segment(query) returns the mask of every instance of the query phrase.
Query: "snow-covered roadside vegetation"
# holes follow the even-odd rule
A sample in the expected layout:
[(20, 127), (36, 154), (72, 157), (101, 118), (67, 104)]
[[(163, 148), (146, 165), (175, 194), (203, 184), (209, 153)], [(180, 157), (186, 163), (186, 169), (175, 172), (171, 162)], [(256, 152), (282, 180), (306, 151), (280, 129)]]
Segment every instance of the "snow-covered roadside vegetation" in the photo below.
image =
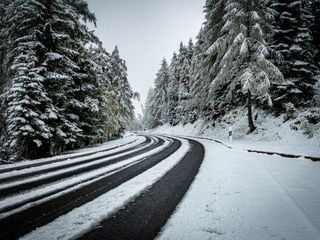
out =
[[(286, 121), (286, 113), (276, 117), (262, 110), (255, 111), (257, 128), (255, 132), (251, 134), (247, 135), (247, 120), (245, 111), (241, 108), (237, 108), (224, 116), (213, 125), (200, 120), (192, 124), (180, 124), (176, 126), (164, 125), (151, 130), (152, 133), (180, 135), (207, 137), (217, 140), (235, 148), (243, 149), (260, 150), (272, 151), (310, 156), (320, 157), (320, 108), (315, 108), (304, 111), (296, 112), (296, 118), (292, 119)], [(232, 127), (232, 142), (230, 142), (229, 133), (229, 127)], [(314, 118), (319, 119), (314, 122)]]

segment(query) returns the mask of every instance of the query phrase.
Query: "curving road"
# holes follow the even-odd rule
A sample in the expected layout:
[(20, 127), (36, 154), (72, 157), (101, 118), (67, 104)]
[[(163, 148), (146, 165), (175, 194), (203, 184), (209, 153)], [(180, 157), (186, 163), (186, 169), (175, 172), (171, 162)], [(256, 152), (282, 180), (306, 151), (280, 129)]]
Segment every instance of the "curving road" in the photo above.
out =
[[(118, 211), (105, 218), (95, 227), (83, 234), (74, 235), (81, 239), (153, 239), (161, 229), (177, 206), (190, 186), (202, 162), (204, 154), (204, 147), (196, 141), (162, 136), (138, 136), (135, 140), (115, 147), (47, 160), (41, 162), (22, 165), (0, 170), (0, 239), (17, 239), (35, 230), (41, 228), (72, 211), (76, 211), (80, 207), (100, 197), (137, 177), (173, 157), (188, 143), (189, 149), (174, 166), (147, 189), (133, 198)], [(30, 239), (38, 235), (36, 230)], [(44, 238), (54, 237), (49, 235)]]

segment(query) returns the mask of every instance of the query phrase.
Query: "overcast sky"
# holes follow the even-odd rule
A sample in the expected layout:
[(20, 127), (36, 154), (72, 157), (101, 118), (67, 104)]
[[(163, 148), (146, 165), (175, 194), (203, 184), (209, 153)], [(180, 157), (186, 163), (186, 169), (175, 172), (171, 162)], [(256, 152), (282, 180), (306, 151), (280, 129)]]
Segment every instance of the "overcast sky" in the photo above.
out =
[(141, 93), (141, 103), (136, 103), (135, 102), (136, 112), (141, 113), (140, 104), (144, 104), (149, 88), (153, 86), (156, 73), (160, 67), (161, 61), (165, 56), (169, 62), (174, 51), (178, 50), (180, 41), (187, 43), (190, 37), (195, 38), (204, 20), (203, 9), (205, 0), (88, 0), (90, 10), (94, 12), (97, 18), (97, 24), (96, 33), (108, 51), (111, 52), (115, 45), (118, 45), (121, 57), (126, 60), (128, 69), (128, 78), (133, 90)]

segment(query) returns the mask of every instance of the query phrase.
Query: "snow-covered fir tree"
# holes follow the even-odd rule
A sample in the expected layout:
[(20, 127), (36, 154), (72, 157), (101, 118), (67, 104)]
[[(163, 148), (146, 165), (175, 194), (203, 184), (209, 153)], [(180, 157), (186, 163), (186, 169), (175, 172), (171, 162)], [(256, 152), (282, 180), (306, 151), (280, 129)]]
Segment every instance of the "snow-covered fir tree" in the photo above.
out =
[(249, 132), (255, 131), (252, 115), (252, 95), (261, 96), (271, 102), (269, 91), (272, 82), (282, 80), (282, 75), (278, 68), (268, 59), (270, 52), (268, 42), (270, 38), (269, 34), (272, 30), (270, 25), (271, 13), (270, 9), (266, 5), (267, 1), (257, 0), (250, 1), (238, 0), (229, 0), (225, 2), (225, 13), (223, 17), (223, 26), (220, 32), (219, 37), (209, 49), (207, 53), (224, 53), (218, 66), (219, 71), (211, 83), (214, 87), (224, 84), (228, 84), (227, 92), (227, 96), (231, 97), (238, 83), (240, 83), (243, 91), (247, 98), (248, 118)]
[[(313, 43), (315, 48), (314, 47), (315, 59), (315, 63), (317, 67), (317, 71), (318, 70), (320, 69), (320, 40), (319, 42), (320, 36), (320, 0), (313, 0), (311, 3), (311, 9), (313, 17), (312, 26), (311, 28), (312, 32)], [(319, 76), (320, 74), (319, 70), (316, 74), (317, 75)]]
[(197, 36), (197, 40), (194, 46), (193, 53), (193, 58), (192, 56), (190, 75), (191, 73), (190, 86), (190, 93), (191, 97), (189, 101), (189, 116), (187, 122), (193, 123), (200, 118), (206, 107), (207, 103), (208, 89), (205, 85), (203, 79), (204, 78), (202, 68), (203, 70), (204, 52), (203, 54), (204, 35), (203, 28), (202, 28)]
[(272, 94), (274, 98), (274, 103), (276, 108), (282, 110), (289, 103), (293, 103), (296, 107), (309, 105), (314, 93), (314, 81), (313, 77), (318, 70), (315, 64), (315, 56), (316, 52), (313, 40), (311, 29), (313, 18), (310, 7), (309, 1), (286, 0), (276, 0), (271, 2), (270, 6), (275, 11), (275, 15), (273, 25), (275, 34), (273, 38), (272, 48), (280, 53), (282, 58), (278, 65), (285, 78), (284, 82), (275, 85)]
[(119, 104), (118, 107), (118, 111), (117, 116), (119, 120), (120, 127), (120, 131), (119, 133), (123, 131), (128, 124), (133, 118), (134, 114), (134, 109), (132, 101), (136, 94), (132, 90), (128, 81), (127, 76), (127, 69), (126, 64), (124, 60), (120, 58), (118, 47), (115, 47), (111, 55), (111, 68), (109, 73), (109, 77), (111, 81), (112, 88), (115, 94), (116, 99)]
[(143, 109), (143, 120), (142, 127), (145, 129), (150, 129), (157, 124), (154, 123), (156, 122), (154, 118), (153, 119), (152, 110), (152, 105), (154, 94), (154, 89), (152, 88), (150, 88), (148, 92), (145, 105)]
[(193, 50), (194, 46), (192, 40), (190, 39), (188, 46), (184, 46), (183, 43), (180, 44), (179, 57), (178, 56), (180, 68), (179, 91), (179, 95), (177, 113), (177, 117), (178, 121), (182, 123), (186, 123), (189, 118), (190, 108), (189, 102), (191, 98), (190, 92), (191, 72), (191, 63), (193, 55)]
[[(33, 158), (56, 154), (69, 149), (73, 149), (105, 140), (118, 132), (132, 116), (133, 110), (131, 99), (134, 95), (127, 80), (126, 67), (123, 59), (116, 64), (112, 66), (110, 57), (104, 50), (98, 49), (104, 53), (103, 57), (96, 52), (95, 59), (88, 45), (93, 43), (98, 44), (98, 40), (84, 23), (88, 21), (95, 23), (94, 14), (89, 11), (86, 1), (82, 0), (75, 1), (45, 0), (19, 0), (7, 1), (0, 1), (0, 23), (1, 27), (0, 34), (1, 91), (0, 96), (1, 122), (0, 137), (1, 145), (0, 154), (2, 159), (9, 159)], [(112, 77), (111, 73), (119, 71)]]
[[(225, 5), (226, 1), (222, 0), (207, 0), (204, 8), (205, 20), (203, 27), (203, 42), (201, 47), (202, 49), (203, 58), (200, 69), (198, 72), (199, 77), (202, 83), (201, 86), (202, 97), (205, 103), (201, 111), (201, 117), (207, 121), (214, 121), (216, 117), (222, 114), (227, 110), (226, 106), (232, 104), (232, 100), (228, 102), (227, 92), (225, 89), (228, 83), (222, 84), (222, 82), (219, 86), (211, 84), (213, 79), (215, 78), (219, 70), (219, 64), (227, 48), (223, 48), (224, 42), (221, 42), (221, 48), (217, 51), (208, 51), (213, 44), (218, 40), (221, 35), (221, 31), (224, 24), (223, 18), (225, 11)], [(240, 99), (238, 99), (239, 103)]]
[(155, 82), (154, 96), (153, 96), (151, 101), (150, 110), (152, 122), (152, 127), (156, 127), (157, 126), (162, 125), (168, 122), (168, 106), (169, 108), (168, 101), (168, 89), (167, 89), (169, 81), (169, 67), (167, 62), (166, 59), (163, 59), (160, 70), (158, 72), (156, 77)]
[[(1, 32), (1, 37), (3, 42), (7, 43), (4, 59), (6, 63), (3, 71), (7, 73), (6, 81), (4, 90), (1, 95), (4, 122), (6, 130), (2, 132), (1, 138), (3, 143), (2, 148), (2, 152), (5, 156), (14, 159), (21, 156), (29, 158), (36, 157), (36, 149), (40, 150), (49, 144), (52, 129), (47, 125), (48, 113), (52, 112), (54, 108), (51, 101), (48, 97), (47, 92), (44, 86), (45, 80), (43, 75), (46, 69), (41, 66), (40, 58), (46, 50), (40, 39), (40, 32), (43, 27), (40, 14), (43, 6), (36, 1), (20, 1), (16, 0), (11, 2), (5, 9), (3, 20), (7, 23)], [(44, 149), (46, 153), (48, 149)]]
[[(252, 0), (207, 0), (204, 7), (205, 21), (192, 48), (192, 58), (186, 57), (186, 47), (181, 43), (178, 55), (174, 54), (169, 69), (169, 79), (167, 87), (163, 91), (167, 90), (168, 110), (168, 123), (172, 125), (192, 123), (199, 119), (212, 123), (231, 109), (240, 106), (247, 105), (249, 133), (255, 130), (252, 109), (253, 105), (263, 108), (267, 105), (272, 106), (271, 111), (284, 112), (287, 104), (293, 102), (298, 106), (314, 106), (317, 101), (313, 96), (319, 76), (319, 15), (319, 1), (301, 0), (276, 0), (272, 1)], [(159, 93), (156, 86), (150, 100)], [(158, 122), (150, 126), (153, 127), (166, 122)], [(154, 109), (159, 106), (155, 105), (149, 108)], [(155, 119), (160, 119), (154, 116), (148, 116)], [(151, 114), (149, 110), (145, 113)]]
[(112, 71), (111, 58), (110, 54), (105, 50), (100, 42), (91, 46), (90, 51), (91, 59), (93, 63), (96, 75), (101, 93), (99, 96), (99, 122), (96, 126), (96, 135), (100, 136), (102, 142), (112, 138), (113, 135), (119, 132), (121, 126), (120, 125), (117, 115), (120, 107), (116, 97), (116, 92), (112, 89), (112, 85), (110, 77), (111, 71)]
[(169, 68), (169, 76), (167, 94), (168, 92), (168, 123), (173, 126), (177, 124), (178, 124), (177, 111), (177, 110), (179, 103), (179, 85), (180, 73), (179, 68), (178, 55), (174, 52)]

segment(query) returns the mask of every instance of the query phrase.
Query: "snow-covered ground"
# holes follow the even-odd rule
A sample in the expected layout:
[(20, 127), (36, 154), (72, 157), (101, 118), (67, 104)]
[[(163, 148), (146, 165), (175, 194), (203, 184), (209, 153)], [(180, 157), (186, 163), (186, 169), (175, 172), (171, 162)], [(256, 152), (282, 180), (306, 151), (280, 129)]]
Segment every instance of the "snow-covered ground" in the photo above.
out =
[[(231, 112), (225, 116), (213, 127), (198, 120), (195, 124), (180, 125), (173, 127), (167, 125), (159, 127), (151, 131), (153, 133), (162, 133), (177, 135), (202, 136), (209, 137), (221, 141), (234, 148), (273, 151), (309, 156), (320, 157), (320, 123), (315, 125), (310, 123), (305, 123), (307, 130), (302, 127), (303, 129), (293, 130), (294, 120), (291, 120), (284, 122), (284, 115), (277, 117), (272, 116), (260, 110), (255, 112), (258, 116), (255, 122), (257, 129), (253, 134), (247, 134), (247, 122), (246, 109), (239, 108)], [(232, 144), (229, 140), (229, 127), (232, 127), (233, 133), (233, 139)], [(320, 116), (320, 109), (314, 109)], [(298, 114), (297, 119), (302, 119)], [(303, 116), (303, 113), (299, 114)]]
[(213, 141), (196, 139), (205, 145), (205, 158), (198, 175), (181, 203), (163, 229), (157, 240), (180, 240), (184, 239), (191, 240), (221, 239), (229, 240), (233, 239), (238, 240), (267, 240), (271, 239), (288, 240), (320, 240), (320, 163), (310, 161), (303, 158), (295, 159), (290, 159), (277, 156), (271, 156), (226, 148)]

